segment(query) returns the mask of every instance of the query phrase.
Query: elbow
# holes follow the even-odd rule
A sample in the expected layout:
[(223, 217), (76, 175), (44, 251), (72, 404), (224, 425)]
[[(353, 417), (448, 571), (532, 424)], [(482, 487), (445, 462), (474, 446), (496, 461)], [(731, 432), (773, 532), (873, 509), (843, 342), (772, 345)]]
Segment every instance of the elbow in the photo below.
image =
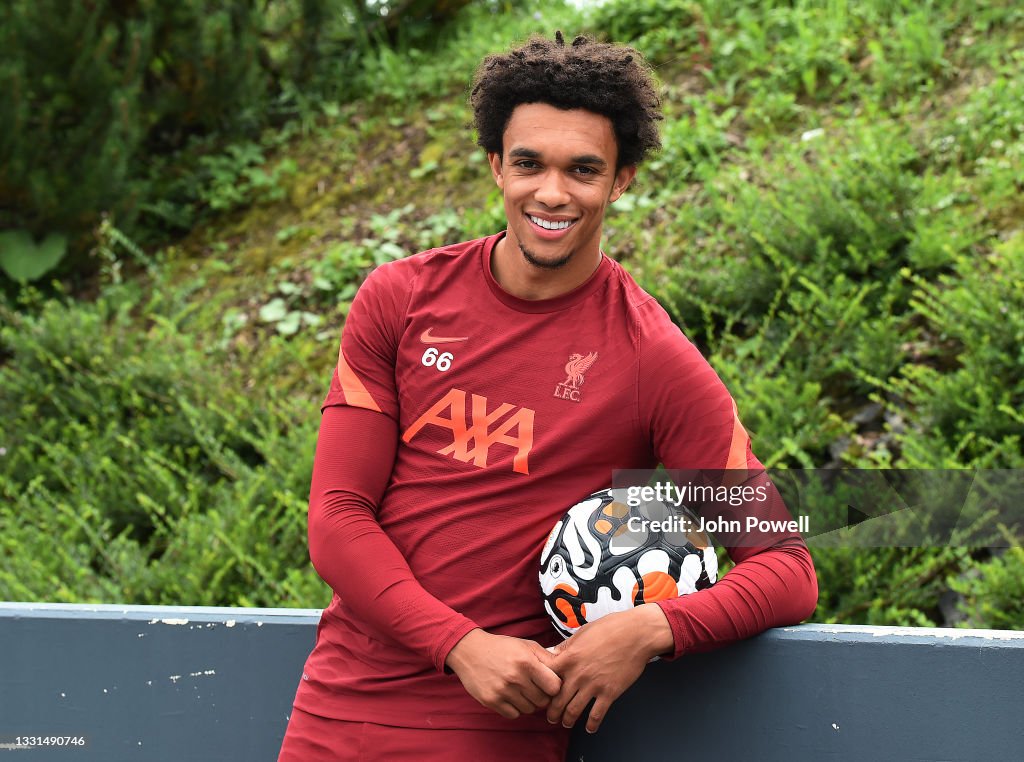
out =
[(326, 526), (321, 512), (313, 510), (312, 505), (308, 517), (308, 526), (307, 533), (309, 557), (312, 564), (318, 575), (323, 579), (328, 556), (327, 549), (328, 542), (325, 542)]
[(314, 540), (312, 533), (310, 533), (308, 548), (309, 548), (309, 559), (314, 569), (321, 578), (324, 578), (324, 559), (322, 551), (318, 544)]
[(819, 595), (818, 581), (812, 558), (805, 546), (802, 550), (806, 557), (800, 565), (802, 579), (798, 585), (799, 593), (796, 597), (795, 605), (798, 621), (802, 621), (811, 617), (816, 609)]

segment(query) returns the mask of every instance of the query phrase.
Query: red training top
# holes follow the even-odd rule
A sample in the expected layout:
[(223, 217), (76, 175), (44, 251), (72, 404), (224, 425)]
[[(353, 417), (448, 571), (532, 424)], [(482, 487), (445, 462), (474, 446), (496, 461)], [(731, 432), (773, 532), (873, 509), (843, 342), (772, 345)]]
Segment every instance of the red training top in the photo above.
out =
[[(310, 552), (315, 568), (336, 593), (324, 614), (295, 699), (297, 708), (326, 717), (409, 727), (550, 729), (543, 712), (510, 721), (479, 705), (444, 666), (449, 650), (472, 629), (536, 640), (547, 647), (560, 639), (544, 613), (537, 577), (540, 552), (550, 529), (571, 504), (612, 483), (612, 470), (665, 467), (693, 469), (762, 468), (737, 417), (733, 401), (716, 374), (655, 301), (614, 261), (604, 256), (592, 277), (573, 291), (551, 300), (526, 301), (507, 294), (493, 278), (488, 262), (499, 235), (422, 253), (375, 269), (360, 288), (346, 322), (338, 363), (326, 398), (312, 481), (309, 517)], [(676, 637), (674, 656), (713, 648), (810, 615), (818, 594), (810, 555), (798, 535), (781, 535), (768, 547), (724, 542), (737, 566), (712, 588), (660, 603)], [(780, 500), (765, 510), (784, 515)]]

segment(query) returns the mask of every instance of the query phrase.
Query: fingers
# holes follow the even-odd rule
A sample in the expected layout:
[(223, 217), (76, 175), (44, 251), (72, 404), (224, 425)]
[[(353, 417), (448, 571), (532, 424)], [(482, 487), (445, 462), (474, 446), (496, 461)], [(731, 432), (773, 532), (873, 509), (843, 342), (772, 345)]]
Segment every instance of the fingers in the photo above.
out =
[(589, 712), (586, 728), (588, 733), (595, 733), (606, 715), (611, 703), (602, 697), (598, 697), (595, 701)]
[(559, 694), (552, 699), (548, 707), (546, 715), (548, 722), (552, 724), (560, 723), (567, 727), (572, 727), (563, 718), (566, 707), (576, 694), (574, 690), (570, 692), (564, 689)]
[(569, 728), (573, 727), (583, 713), (584, 713), (591, 699), (589, 692), (580, 691), (573, 696), (572, 700), (568, 702), (562, 716), (562, 726)]
[[(548, 721), (552, 723), (560, 722), (566, 728), (573, 728), (582, 715), (587, 714), (586, 731), (593, 734), (598, 730), (610, 707), (613, 702), (602, 696), (594, 697), (584, 691), (578, 691), (567, 701), (559, 697), (553, 700), (547, 714)], [(587, 715), (588, 706), (590, 707)]]
[(506, 701), (490, 705), (493, 710), (506, 719), (517, 719), (522, 713), (511, 703)]
[(539, 708), (547, 707), (551, 699), (550, 695), (535, 684), (532, 683), (521, 687), (521, 694), (525, 700), (531, 704), (529, 712), (532, 712)]
[(480, 630), (477, 636), (472, 632), (463, 639), (449, 657), (449, 662), (469, 694), (484, 706), (511, 720), (547, 707), (552, 697), (558, 694), (562, 687), (562, 680), (550, 666), (557, 658), (534, 641), (491, 635)]
[(562, 681), (558, 674), (551, 668), (554, 658), (543, 648), (537, 646), (538, 651), (535, 651), (539, 660), (531, 667), (529, 675), (533, 685), (537, 687), (544, 695), (544, 705), (546, 705), (549, 697), (557, 695), (561, 688)]

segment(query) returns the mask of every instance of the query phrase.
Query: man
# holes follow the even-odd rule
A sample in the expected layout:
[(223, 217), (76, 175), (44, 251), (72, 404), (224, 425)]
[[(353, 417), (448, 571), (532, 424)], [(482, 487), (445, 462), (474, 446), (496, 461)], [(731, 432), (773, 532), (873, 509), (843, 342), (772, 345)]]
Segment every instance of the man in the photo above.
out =
[(471, 97), (479, 139), (504, 200), (508, 230), (487, 238), (437, 249), (382, 266), (369, 275), (351, 307), (323, 416), (312, 481), (309, 520), (310, 552), (315, 568), (335, 592), (302, 675), (281, 760), (558, 760), (564, 757), (568, 732), (592, 700), (586, 728), (594, 732), (616, 698), (635, 681), (651, 658), (704, 650), (805, 618), (816, 605), (816, 583), (810, 557), (799, 536), (774, 537), (770, 545), (726, 544), (737, 566), (711, 589), (600, 618), (560, 645), (542, 607), (537, 580), (538, 557), (549, 530), (569, 505), (612, 482), (612, 470), (649, 468), (660, 462), (671, 468), (760, 470), (730, 396), (709, 366), (657, 304), (599, 246), (606, 209), (627, 190), (644, 155), (658, 147), (659, 102), (649, 72), (636, 51), (579, 38), (567, 45), (559, 33), (554, 41), (538, 39), (482, 62)]

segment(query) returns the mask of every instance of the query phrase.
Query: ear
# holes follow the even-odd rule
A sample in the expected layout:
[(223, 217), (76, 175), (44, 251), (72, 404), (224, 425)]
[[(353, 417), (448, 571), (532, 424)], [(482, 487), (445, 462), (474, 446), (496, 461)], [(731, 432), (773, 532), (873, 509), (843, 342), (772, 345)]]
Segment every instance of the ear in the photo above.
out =
[(487, 152), (487, 159), (494, 179), (499, 189), (503, 189), (503, 167), (501, 154), (491, 152)]
[(615, 202), (627, 189), (635, 177), (637, 170), (636, 165), (628, 165), (619, 169), (616, 173), (611, 193), (609, 198), (609, 202)]

